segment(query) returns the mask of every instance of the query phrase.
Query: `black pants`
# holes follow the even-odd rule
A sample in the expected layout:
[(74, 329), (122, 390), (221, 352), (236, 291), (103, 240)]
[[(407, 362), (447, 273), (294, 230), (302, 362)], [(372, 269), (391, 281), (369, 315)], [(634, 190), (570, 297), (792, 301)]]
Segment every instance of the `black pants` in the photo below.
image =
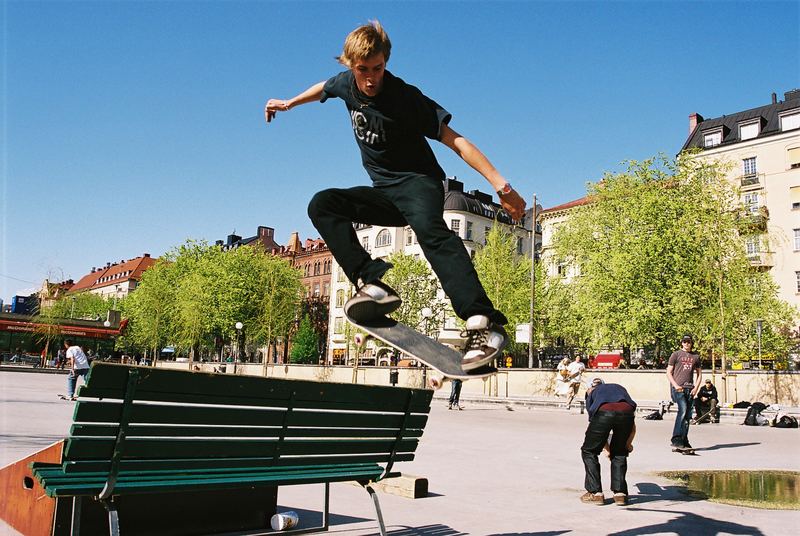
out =
[(506, 324), (507, 320), (503, 314), (495, 310), (480, 282), (469, 255), (460, 238), (448, 228), (443, 218), (444, 188), (441, 180), (420, 178), (407, 180), (390, 186), (372, 187), (365, 186), (346, 189), (328, 189), (315, 194), (308, 206), (308, 215), (338, 263), (352, 283), (357, 285), (359, 278), (365, 283), (375, 282), (392, 266), (381, 259), (372, 259), (357, 238), (353, 223), (390, 227), (402, 227), (409, 225), (413, 230), (425, 256), (439, 279), (444, 291), (451, 300), (455, 312), (462, 320), (477, 314), (485, 315), (498, 324)]
[(449, 405), (454, 406), (452, 405), (458, 406), (460, 399), (460, 394), (462, 387), (462, 381), (457, 379), (452, 380), (451, 393), (449, 399)]
[(626, 480), (628, 449), (627, 442), (634, 424), (634, 413), (597, 411), (590, 422), (585, 434), (585, 439), (581, 449), (585, 472), (585, 489), (590, 492), (595, 493), (602, 491), (600, 468), (598, 457), (602, 451), (611, 433), (610, 447), (611, 451), (611, 490), (615, 493), (628, 493)]

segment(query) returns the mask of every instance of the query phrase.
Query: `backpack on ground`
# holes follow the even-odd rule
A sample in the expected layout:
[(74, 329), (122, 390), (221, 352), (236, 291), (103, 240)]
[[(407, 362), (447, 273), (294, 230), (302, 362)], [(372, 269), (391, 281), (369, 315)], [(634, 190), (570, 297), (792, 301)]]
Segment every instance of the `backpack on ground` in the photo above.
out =
[(663, 416), (659, 410), (656, 410), (652, 412), (643, 417), (643, 419), (648, 420), (663, 420)]
[(749, 426), (761, 426), (769, 424), (769, 420), (760, 413), (768, 407), (764, 404), (759, 402), (754, 402), (749, 408), (743, 424)]
[(772, 426), (779, 428), (798, 428), (798, 420), (794, 416), (788, 415), (783, 415), (778, 418), (773, 419)]
[(736, 403), (732, 406), (733, 408), (742, 409), (747, 408), (752, 404), (748, 401), (741, 401)]

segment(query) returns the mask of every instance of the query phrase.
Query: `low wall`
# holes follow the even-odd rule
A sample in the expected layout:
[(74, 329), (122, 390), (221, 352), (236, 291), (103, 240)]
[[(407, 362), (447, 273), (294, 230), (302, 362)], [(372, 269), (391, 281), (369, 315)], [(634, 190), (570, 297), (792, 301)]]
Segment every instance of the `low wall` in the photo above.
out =
[[(703, 378), (711, 378), (720, 395), (721, 402), (734, 403), (742, 401), (773, 403), (789, 406), (800, 406), (800, 372), (774, 371), (742, 371), (728, 372), (725, 378), (719, 372), (703, 371)], [(462, 393), (471, 395), (502, 398), (511, 397), (553, 397), (557, 373), (552, 370), (522, 369), (501, 369), (496, 375), (487, 378), (464, 381)], [(355, 370), (351, 367), (339, 366), (285, 365), (267, 365), (267, 376), (271, 377), (362, 384), (389, 385), (389, 367), (361, 367)], [(645, 401), (670, 400), (669, 386), (664, 370), (588, 370), (584, 375), (585, 381), (598, 376), (608, 383), (617, 383), (626, 387), (634, 400)], [(437, 373), (417, 368), (399, 368), (398, 386), (423, 387), (430, 376)], [(262, 364), (226, 364), (226, 373), (262, 376), (264, 371)], [(189, 363), (159, 362), (158, 367), (185, 370), (189, 368)], [(196, 364), (203, 372), (212, 372), (219, 367), (219, 363)]]

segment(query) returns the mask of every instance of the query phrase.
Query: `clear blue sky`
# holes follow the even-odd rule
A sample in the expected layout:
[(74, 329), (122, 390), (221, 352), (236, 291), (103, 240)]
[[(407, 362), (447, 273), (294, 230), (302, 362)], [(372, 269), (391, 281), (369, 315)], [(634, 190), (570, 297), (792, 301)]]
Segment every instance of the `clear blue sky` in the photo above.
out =
[[(545, 208), (583, 196), (586, 183), (621, 168), (620, 162), (664, 153), (674, 155), (686, 139), (690, 112), (710, 118), (770, 103), (770, 95), (800, 86), (799, 2), (256, 2), (186, 1), (110, 2), (2, 2), (2, 182), (0, 186), (0, 295), (7, 303), (12, 295), (39, 286), (44, 278), (80, 278), (93, 267), (147, 253), (157, 256), (189, 237), (214, 241), (232, 232), (251, 237), (259, 224), (273, 227), (281, 244), (296, 230), (303, 238), (317, 236), (305, 213), (311, 195), (323, 187), (368, 184), (342, 102), (334, 100), (295, 109), (268, 126), (262, 120), (267, 98), (288, 98), (341, 70), (335, 61), (346, 33), (371, 18), (381, 19), (394, 44), (388, 69), (421, 89), (453, 114), (452, 127), (472, 140), (529, 201), (535, 191)], [(488, 191), (488, 184), (441, 144), (433, 143), (445, 171), (465, 181), (467, 188)]]

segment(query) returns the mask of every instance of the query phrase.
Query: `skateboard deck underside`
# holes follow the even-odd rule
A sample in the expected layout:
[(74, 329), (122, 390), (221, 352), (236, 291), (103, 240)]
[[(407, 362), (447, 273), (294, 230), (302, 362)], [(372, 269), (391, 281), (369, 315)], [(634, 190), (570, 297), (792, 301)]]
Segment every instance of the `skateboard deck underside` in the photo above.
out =
[(461, 368), (460, 363), (463, 357), (461, 353), (434, 340), (416, 331), (405, 325), (387, 317), (372, 321), (367, 324), (360, 324), (347, 317), (351, 323), (376, 338), (435, 369), (447, 377), (464, 380), (480, 378), (496, 373), (497, 368), (486, 365), (466, 372)]

